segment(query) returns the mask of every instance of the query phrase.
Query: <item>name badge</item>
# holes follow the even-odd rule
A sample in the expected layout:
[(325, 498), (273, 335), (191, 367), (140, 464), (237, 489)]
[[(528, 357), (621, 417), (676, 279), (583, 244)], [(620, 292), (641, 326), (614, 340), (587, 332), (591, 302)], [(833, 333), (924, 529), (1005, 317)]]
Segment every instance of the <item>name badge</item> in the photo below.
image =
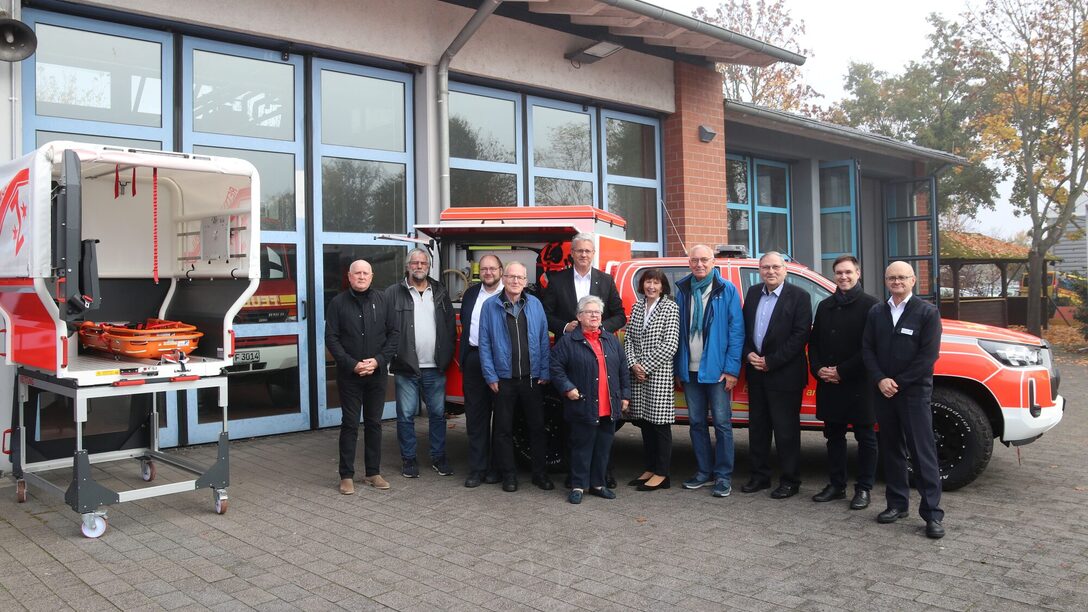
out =
[(901, 328), (901, 333), (909, 336), (914, 334), (913, 330), (905, 328)]

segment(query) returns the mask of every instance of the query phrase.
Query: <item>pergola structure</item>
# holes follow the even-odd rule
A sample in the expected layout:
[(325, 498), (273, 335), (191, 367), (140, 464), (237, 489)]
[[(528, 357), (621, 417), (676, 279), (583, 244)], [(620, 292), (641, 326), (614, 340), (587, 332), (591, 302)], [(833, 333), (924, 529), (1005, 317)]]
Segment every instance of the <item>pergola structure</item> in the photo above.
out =
[[(1028, 247), (997, 239), (980, 233), (942, 230), (940, 234), (940, 252), (939, 265), (951, 267), (953, 296), (950, 308), (942, 308), (942, 315), (952, 319), (960, 319), (967, 315), (967, 319), (981, 322), (1007, 325), (1009, 316), (1007, 311), (1008, 287), (1015, 274), (1009, 275), (1010, 266), (1016, 266), (1013, 270), (1018, 271), (1029, 262)], [(995, 265), (1001, 273), (1001, 290), (998, 298), (970, 300), (972, 304), (982, 305), (986, 302), (998, 305), (1000, 314), (980, 308), (970, 313), (964, 312), (961, 296), (961, 272), (963, 267), (970, 265)], [(1043, 300), (1047, 300), (1047, 284), (1043, 282)], [(1046, 261), (1053, 266), (1056, 259), (1048, 254)], [(980, 315), (984, 320), (977, 320)]]

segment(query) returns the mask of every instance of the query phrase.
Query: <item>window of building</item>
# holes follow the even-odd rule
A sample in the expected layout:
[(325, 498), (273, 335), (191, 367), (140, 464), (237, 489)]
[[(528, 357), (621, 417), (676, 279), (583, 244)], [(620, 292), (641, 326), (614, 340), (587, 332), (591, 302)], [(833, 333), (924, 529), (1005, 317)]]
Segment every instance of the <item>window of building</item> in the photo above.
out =
[(828, 278), (834, 278), (832, 266), (836, 258), (842, 255), (858, 255), (857, 243), (856, 214), (857, 209), (856, 166), (854, 161), (821, 162), (819, 171), (820, 191), (820, 221), (821, 273)]
[(935, 238), (936, 214), (934, 204), (936, 192), (935, 179), (931, 176), (917, 180), (889, 183), (885, 188), (886, 250), (886, 263), (898, 260), (906, 261), (914, 267), (916, 278), (915, 295), (934, 299), (937, 287)]
[(530, 205), (597, 205), (596, 110), (576, 105), (529, 97), (528, 106), (529, 196)]
[(520, 97), (513, 93), (459, 84), (451, 85), (449, 105), (450, 189), (451, 206), (517, 206), (525, 203), (520, 187), (522, 180), (522, 140), (519, 136), (521, 121)]
[(606, 110), (602, 111), (603, 137), (604, 180), (606, 188), (605, 208), (621, 216), (627, 221), (627, 238), (635, 242), (634, 249), (658, 251), (662, 238), (659, 154), (659, 127), (657, 121), (649, 118)]
[(790, 214), (791, 206), (789, 165), (783, 163), (729, 154), (727, 158), (727, 204), (728, 240), (730, 244), (740, 244), (745, 246), (751, 256), (759, 256), (768, 251), (778, 251), (787, 255), (792, 253)]

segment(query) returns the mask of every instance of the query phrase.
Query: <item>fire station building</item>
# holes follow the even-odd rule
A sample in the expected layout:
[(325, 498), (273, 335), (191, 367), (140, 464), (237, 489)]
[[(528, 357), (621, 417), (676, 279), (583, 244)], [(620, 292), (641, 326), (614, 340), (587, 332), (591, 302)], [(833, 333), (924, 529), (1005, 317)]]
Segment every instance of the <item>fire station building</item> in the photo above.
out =
[[(11, 10), (37, 34), (37, 52), (18, 63), (0, 63), (0, 85), (8, 120), (0, 122), (0, 133), (11, 143), (4, 159), (13, 159), (50, 140), (65, 139), (148, 149), (241, 157), (255, 164), (261, 177), (262, 284), (265, 315), (238, 321), (239, 371), (231, 380), (231, 435), (236, 438), (330, 426), (340, 422), (334, 368), (326, 368), (323, 313), (326, 301), (342, 288), (348, 262), (362, 257), (374, 264), (376, 285), (383, 288), (403, 275), (406, 244), (382, 236), (409, 234), (417, 223), (435, 223), (444, 206), (592, 205), (624, 216), (637, 255), (681, 255), (690, 244), (743, 244), (751, 255), (777, 249), (822, 272), (836, 256), (849, 252), (862, 258), (866, 285), (879, 293), (881, 271), (889, 259), (910, 259), (919, 272), (919, 293), (935, 293), (934, 173), (964, 161), (956, 156), (724, 98), (717, 62), (760, 66), (806, 61), (794, 52), (636, 0), (313, 0), (309, 2), (125, 0), (13, 0)], [(195, 393), (167, 399), (161, 425), (163, 446), (213, 441), (220, 430), (216, 401)], [(47, 428), (49, 405), (42, 405), (40, 437), (71, 435)], [(111, 428), (106, 408), (97, 427)], [(127, 426), (127, 413), (119, 408), (115, 418)]]

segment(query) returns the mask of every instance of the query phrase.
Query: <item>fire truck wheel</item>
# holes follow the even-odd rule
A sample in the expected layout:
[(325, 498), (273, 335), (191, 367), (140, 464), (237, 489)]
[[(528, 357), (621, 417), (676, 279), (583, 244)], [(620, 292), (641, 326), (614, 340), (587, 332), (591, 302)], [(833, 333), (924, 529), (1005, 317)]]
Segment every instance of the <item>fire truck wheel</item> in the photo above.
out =
[[(974, 399), (954, 389), (936, 387), (932, 395), (933, 427), (943, 491), (956, 490), (973, 482), (985, 469), (992, 455), (994, 439), (991, 424), (982, 409)], [(911, 471), (911, 485), (915, 486), (912, 466), (908, 461), (908, 467)]]
[[(566, 444), (566, 424), (562, 417), (563, 411), (562, 401), (551, 386), (545, 386), (543, 407), (546, 441), (546, 451), (545, 455), (546, 465), (549, 472), (568, 472)], [(513, 440), (515, 459), (524, 466), (531, 467), (531, 448), (528, 424), (521, 410), (516, 410), (514, 415)]]

